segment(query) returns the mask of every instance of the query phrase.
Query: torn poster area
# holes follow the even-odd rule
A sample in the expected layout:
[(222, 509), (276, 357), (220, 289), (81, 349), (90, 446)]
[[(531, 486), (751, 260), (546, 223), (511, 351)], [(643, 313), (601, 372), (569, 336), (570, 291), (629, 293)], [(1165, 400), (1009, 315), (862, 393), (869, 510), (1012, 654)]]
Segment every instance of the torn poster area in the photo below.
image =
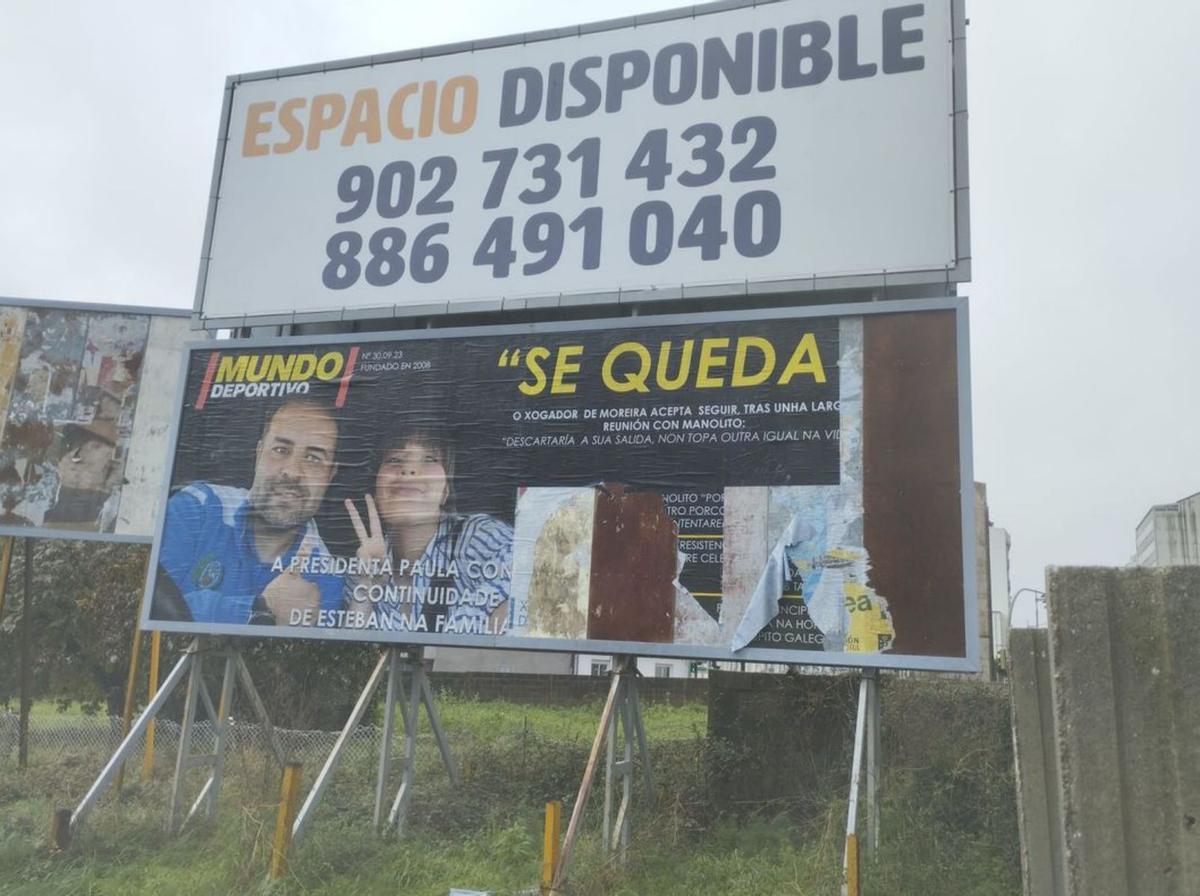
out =
[(591, 487), (525, 488), (517, 500), (513, 559), (514, 635), (558, 639), (640, 641), (743, 650), (747, 646), (803, 651), (876, 654), (891, 649), (896, 633), (887, 600), (870, 586), (870, 559), (863, 543), (862, 452), (862, 319), (841, 320), (840, 395), (841, 409), (840, 480), (838, 485), (745, 486), (724, 488), (720, 601), (701, 601), (680, 582), (688, 558), (679, 545), (679, 533), (661, 494), (607, 481)]

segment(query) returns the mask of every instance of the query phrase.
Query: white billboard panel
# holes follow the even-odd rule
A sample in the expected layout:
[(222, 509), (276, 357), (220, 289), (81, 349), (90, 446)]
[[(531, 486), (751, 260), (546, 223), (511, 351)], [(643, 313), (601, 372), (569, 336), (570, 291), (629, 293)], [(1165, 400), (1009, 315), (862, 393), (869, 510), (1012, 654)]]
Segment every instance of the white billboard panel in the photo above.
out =
[(211, 327), (268, 315), (350, 317), (601, 301), (605, 295), (652, 290), (666, 296), (706, 285), (730, 295), (782, 283), (856, 276), (879, 280), (911, 272), (936, 272), (939, 280), (965, 278), (965, 168), (956, 108), (952, 0), (907, 4), (866, 0), (784, 0), (754, 6), (722, 4), (545, 34), (230, 78), (196, 309)]

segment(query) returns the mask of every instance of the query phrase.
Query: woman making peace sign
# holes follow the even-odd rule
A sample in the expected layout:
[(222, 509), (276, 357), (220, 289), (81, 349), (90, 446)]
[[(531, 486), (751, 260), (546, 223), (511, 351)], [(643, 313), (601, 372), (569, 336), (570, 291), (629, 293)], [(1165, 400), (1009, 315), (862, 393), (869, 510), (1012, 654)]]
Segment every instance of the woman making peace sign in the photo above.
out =
[(513, 530), (505, 523), (485, 514), (459, 515), (453, 512), (454, 450), (446, 434), (434, 425), (408, 424), (397, 428), (381, 442), (374, 494), (365, 495), (365, 520), (351, 499), (344, 503), (360, 543), (357, 554), (365, 574), (347, 577), (347, 608), (362, 611), (370, 626), (384, 630), (501, 635), (507, 628)]

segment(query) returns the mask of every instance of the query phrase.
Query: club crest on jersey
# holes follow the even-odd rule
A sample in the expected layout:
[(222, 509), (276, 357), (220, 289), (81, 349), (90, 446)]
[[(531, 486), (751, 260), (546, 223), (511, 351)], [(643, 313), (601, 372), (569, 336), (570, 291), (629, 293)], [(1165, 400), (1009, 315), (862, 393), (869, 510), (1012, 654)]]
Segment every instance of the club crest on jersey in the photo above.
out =
[(192, 580), (197, 587), (202, 590), (209, 590), (217, 588), (223, 580), (225, 572), (224, 567), (220, 560), (210, 555), (201, 559), (192, 570)]

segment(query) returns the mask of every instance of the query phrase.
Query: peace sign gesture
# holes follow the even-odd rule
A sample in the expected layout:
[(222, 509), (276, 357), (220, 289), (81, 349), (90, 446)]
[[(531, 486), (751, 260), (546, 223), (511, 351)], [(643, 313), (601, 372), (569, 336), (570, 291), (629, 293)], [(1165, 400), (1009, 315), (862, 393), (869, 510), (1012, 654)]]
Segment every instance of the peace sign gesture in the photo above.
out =
[(370, 574), (378, 575), (388, 550), (382, 524), (372, 495), (368, 493), (365, 497), (368, 518), (366, 526), (352, 499), (347, 499), (343, 502), (360, 543), (356, 556), (363, 562)]

